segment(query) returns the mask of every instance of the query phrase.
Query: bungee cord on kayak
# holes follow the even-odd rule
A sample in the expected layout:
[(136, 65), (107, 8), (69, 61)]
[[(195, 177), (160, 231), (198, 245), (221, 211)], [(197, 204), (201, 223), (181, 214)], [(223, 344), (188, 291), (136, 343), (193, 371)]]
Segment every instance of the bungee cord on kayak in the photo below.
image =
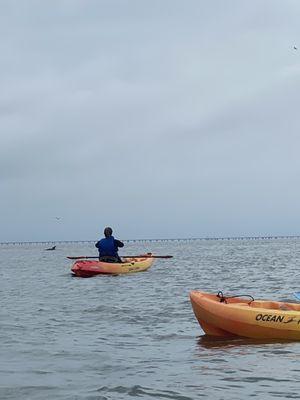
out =
[(249, 303), (247, 304), (249, 304), (253, 301), (255, 301), (254, 297), (251, 295), (246, 294), (229, 296), (224, 296), (222, 291), (218, 291), (217, 296), (219, 299), (220, 297), (220, 302), (223, 302), (227, 304), (227, 299), (236, 298), (246, 297), (250, 297), (251, 299)]

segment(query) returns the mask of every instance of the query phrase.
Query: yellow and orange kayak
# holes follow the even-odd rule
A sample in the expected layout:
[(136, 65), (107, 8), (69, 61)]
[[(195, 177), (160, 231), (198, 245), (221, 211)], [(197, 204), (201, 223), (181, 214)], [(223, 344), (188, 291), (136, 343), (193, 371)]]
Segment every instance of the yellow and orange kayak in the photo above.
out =
[(152, 264), (154, 259), (148, 256), (144, 258), (142, 254), (140, 257), (132, 258), (123, 258), (124, 262), (122, 263), (109, 263), (100, 261), (90, 260), (80, 260), (75, 262), (70, 270), (77, 276), (82, 277), (90, 277), (95, 275), (104, 274), (111, 274), (116, 275), (137, 272), (145, 271), (150, 268)]
[(300, 304), (271, 301), (255, 300), (233, 297), (225, 297), (219, 294), (218, 295), (206, 293), (201, 291), (191, 291), (190, 298), (194, 313), (199, 323), (203, 330), (207, 335), (227, 337), (234, 336), (238, 336), (251, 338), (270, 339), (300, 340)]

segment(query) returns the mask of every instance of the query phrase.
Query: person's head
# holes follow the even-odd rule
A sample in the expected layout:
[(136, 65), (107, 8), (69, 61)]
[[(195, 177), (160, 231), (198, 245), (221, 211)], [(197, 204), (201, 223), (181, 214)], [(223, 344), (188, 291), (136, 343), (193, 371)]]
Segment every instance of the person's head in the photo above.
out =
[(112, 232), (112, 228), (108, 227), (107, 226), (104, 230), (104, 234), (107, 239), (108, 237), (112, 236), (113, 230)]

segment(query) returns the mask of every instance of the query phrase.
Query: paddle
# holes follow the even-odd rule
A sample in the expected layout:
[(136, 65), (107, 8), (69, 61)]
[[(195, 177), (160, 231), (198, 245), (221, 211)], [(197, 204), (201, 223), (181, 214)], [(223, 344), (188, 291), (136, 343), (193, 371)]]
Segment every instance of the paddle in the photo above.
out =
[(300, 300), (300, 292), (294, 292), (293, 294), (296, 299), (299, 300)]
[[(146, 255), (131, 256), (133, 255), (127, 256), (125, 256), (121, 255), (122, 258), (157, 258), (166, 259), (173, 258), (173, 256), (169, 255), (160, 256), (148, 254), (144, 254)], [(67, 258), (72, 260), (87, 259), (99, 259), (99, 256), (67, 256)]]

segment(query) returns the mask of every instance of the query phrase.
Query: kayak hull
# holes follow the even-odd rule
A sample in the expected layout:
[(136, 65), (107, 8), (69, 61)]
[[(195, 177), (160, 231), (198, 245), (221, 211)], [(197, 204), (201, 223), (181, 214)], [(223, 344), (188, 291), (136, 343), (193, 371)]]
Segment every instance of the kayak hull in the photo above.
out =
[(213, 336), (230, 337), (235, 336), (262, 339), (271, 339), (300, 340), (300, 304), (269, 301), (251, 301), (240, 298), (227, 298), (225, 302), (221, 302), (219, 296), (199, 291), (191, 291), (190, 298), (194, 313), (205, 334)]
[(123, 263), (109, 263), (100, 261), (88, 260), (79, 260), (74, 263), (71, 269), (73, 274), (79, 277), (90, 277), (103, 274), (116, 275), (130, 273), (140, 272), (145, 271), (149, 269), (153, 263), (153, 257), (144, 257), (142, 256), (138, 258), (125, 258)]

